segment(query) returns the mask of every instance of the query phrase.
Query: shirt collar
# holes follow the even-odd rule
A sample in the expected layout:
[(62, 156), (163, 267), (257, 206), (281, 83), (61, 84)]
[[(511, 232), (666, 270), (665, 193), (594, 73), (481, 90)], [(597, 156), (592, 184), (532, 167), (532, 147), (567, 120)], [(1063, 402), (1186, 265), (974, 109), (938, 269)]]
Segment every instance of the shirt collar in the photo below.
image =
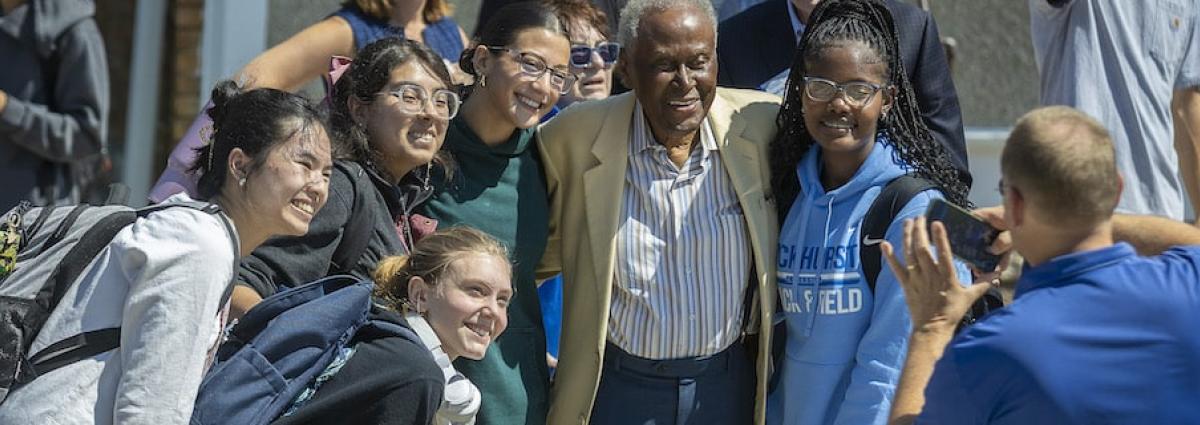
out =
[(790, 0), (786, 0), (785, 2), (794, 36), (797, 44), (799, 43), (806, 27), (806, 25), (800, 21), (795, 9)]
[[(633, 113), (633, 135), (631, 143), (631, 152), (638, 153), (652, 149), (661, 148), (666, 149), (657, 143), (651, 130), (639, 101), (636, 101)], [(710, 119), (706, 116), (701, 124), (700, 133), (701, 147), (706, 151), (714, 151), (718, 150), (717, 145), (710, 126)]]
[(1067, 281), (1076, 276), (1126, 259), (1136, 257), (1137, 253), (1129, 243), (1120, 242), (1108, 247), (1088, 251), (1071, 253), (1055, 257), (1037, 266), (1025, 267), (1015, 289), (1014, 297), (1019, 297), (1029, 291)]

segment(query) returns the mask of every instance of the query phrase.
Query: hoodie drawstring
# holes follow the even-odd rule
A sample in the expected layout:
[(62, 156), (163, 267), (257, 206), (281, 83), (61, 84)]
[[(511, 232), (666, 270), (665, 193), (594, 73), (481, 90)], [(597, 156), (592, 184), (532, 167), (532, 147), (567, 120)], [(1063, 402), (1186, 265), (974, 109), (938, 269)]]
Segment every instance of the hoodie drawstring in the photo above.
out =
[[(821, 279), (820, 268), (817, 268), (815, 277), (811, 279), (810, 288), (811, 300), (805, 300), (807, 304), (806, 308), (808, 316), (804, 334), (806, 336), (812, 335), (820, 299), (819, 287)], [(830, 198), (826, 210), (827, 214), (822, 235), (822, 245), (819, 253), (825, 252), (827, 248), (830, 235), (829, 233), (833, 211), (833, 205), (836, 199), (836, 194), (830, 194)]]

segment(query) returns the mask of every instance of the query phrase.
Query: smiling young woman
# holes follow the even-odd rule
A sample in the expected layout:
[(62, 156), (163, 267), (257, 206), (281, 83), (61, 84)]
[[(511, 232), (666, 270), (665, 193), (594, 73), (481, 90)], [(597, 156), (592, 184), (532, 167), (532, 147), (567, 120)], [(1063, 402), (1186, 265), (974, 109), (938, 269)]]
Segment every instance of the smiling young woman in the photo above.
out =
[(514, 296), (509, 307), (510, 323), (508, 331), (494, 342), (482, 361), (457, 361), (459, 370), (478, 385), (484, 396), (479, 421), (490, 424), (543, 424), (548, 408), (549, 375), (546, 363), (545, 340), (533, 271), (546, 248), (548, 232), (548, 206), (546, 186), (534, 140), (537, 123), (575, 83), (569, 64), (569, 44), (557, 16), (544, 5), (535, 1), (507, 5), (488, 21), (474, 45), (464, 53), (458, 65), (476, 78), (459, 116), (450, 123), (445, 147), (455, 156), (459, 172), (450, 180), (435, 179), (435, 194), (423, 208), (423, 214), (436, 219), (443, 225), (468, 225), (483, 230), (507, 246), (516, 265), (513, 275)]
[(379, 337), (371, 332), (359, 332), (326, 373), (332, 376), (307, 396), (299, 398), (289, 412), (274, 423), (278, 425), (340, 423), (384, 425), (434, 424), (439, 425), (460, 425), (472, 423), (481, 405), (481, 395), (477, 388), (454, 368), (450, 362), (458, 358), (480, 360), (494, 339), (503, 333), (507, 325), (507, 308), (513, 293), (511, 284), (512, 270), (506, 250), (493, 238), (470, 227), (454, 227), (430, 234), (416, 243), (410, 254), (384, 258), (374, 272), (376, 301), (369, 314), (372, 319), (411, 328), (419, 338), (418, 342), (399, 337)]
[(924, 212), (931, 199), (944, 198), (963, 206), (968, 187), (958, 179), (945, 149), (932, 138), (920, 115), (913, 91), (899, 60), (898, 40), (889, 10), (880, 0), (825, 0), (814, 10), (792, 66), (786, 98), (778, 118), (781, 133), (771, 148), (772, 187), (785, 218), (779, 238), (778, 290), (786, 316), (788, 354), (779, 372), (781, 378), (768, 406), (768, 416), (782, 418), (782, 424), (833, 423), (884, 424), (904, 358), (909, 319), (900, 286), (890, 269), (880, 273), (873, 288), (866, 280), (858, 253), (862, 220), (884, 186), (908, 173), (931, 181), (936, 187), (916, 194), (897, 215), (884, 237), (895, 246), (903, 235), (899, 224)]
[(273, 235), (302, 235), (327, 198), (331, 160), (325, 118), (318, 108), (302, 97), (273, 89), (242, 90), (234, 82), (224, 80), (213, 89), (214, 106), (208, 112), (214, 121), (210, 142), (197, 152), (199, 160), (192, 171), (199, 174), (199, 199), (210, 202), (201, 209), (189, 195), (181, 193), (164, 200), (163, 205), (188, 204), (194, 207), (167, 207), (148, 213), (120, 231), (92, 262), (50, 316), (34, 342), (35, 351), (83, 331), (119, 329), (119, 347), (40, 374), (36, 379), (11, 391), (0, 409), (0, 423), (187, 423), (202, 378), (219, 342), (227, 311), (226, 299), (238, 255), (250, 252)]
[[(432, 194), (431, 170), (448, 170), (452, 161), (441, 150), (450, 120), (458, 111), (459, 101), (451, 86), (449, 73), (434, 52), (416, 42), (394, 38), (385, 38), (366, 47), (339, 80), (332, 100), (335, 167), (330, 182), (330, 202), (313, 216), (308, 232), (291, 237), (271, 239), (243, 261), (239, 271), (239, 286), (233, 294), (233, 313), (237, 316), (277, 290), (313, 281), (331, 274), (348, 274), (367, 280), (380, 258), (408, 251), (413, 239), (412, 222), (415, 208)], [(353, 238), (365, 238), (358, 258), (345, 259), (345, 264), (336, 264), (340, 247)], [(371, 225), (364, 234), (350, 234), (360, 230), (350, 224), (357, 220), (371, 221)]]

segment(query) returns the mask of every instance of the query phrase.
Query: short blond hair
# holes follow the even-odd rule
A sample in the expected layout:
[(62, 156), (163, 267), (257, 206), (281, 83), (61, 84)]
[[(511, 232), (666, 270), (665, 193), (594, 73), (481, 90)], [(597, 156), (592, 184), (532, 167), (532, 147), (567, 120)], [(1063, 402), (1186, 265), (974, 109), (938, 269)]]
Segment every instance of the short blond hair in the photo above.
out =
[[(387, 21), (390, 19), (390, 15), (391, 9), (395, 0), (348, 0), (344, 5), (352, 4), (360, 9), (366, 14), (380, 20)], [(453, 11), (452, 6), (445, 0), (427, 0), (422, 11), (422, 16), (425, 21), (429, 23), (435, 22), (451, 15)]]
[(1109, 132), (1098, 121), (1075, 109), (1065, 106), (1049, 106), (1030, 111), (1018, 120), (1004, 147), (1001, 159), (1001, 171), (1009, 183), (1020, 188), (1022, 192), (1039, 211), (1047, 212), (1063, 223), (1089, 225), (1111, 218), (1120, 197), (1119, 176), (1116, 166), (1115, 153)]

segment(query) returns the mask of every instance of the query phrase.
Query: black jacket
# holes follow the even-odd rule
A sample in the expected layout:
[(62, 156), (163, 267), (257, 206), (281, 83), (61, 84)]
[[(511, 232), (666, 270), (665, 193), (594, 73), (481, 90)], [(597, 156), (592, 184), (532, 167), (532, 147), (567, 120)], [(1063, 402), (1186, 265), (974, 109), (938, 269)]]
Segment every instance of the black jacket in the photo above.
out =
[[(930, 15), (918, 7), (895, 0), (887, 0), (887, 5), (892, 14), (898, 35), (902, 61), (907, 75), (912, 84), (921, 113), (934, 138), (945, 148), (961, 179), (969, 186), (971, 182), (960, 106), (936, 24)], [(725, 20), (719, 25), (718, 58), (719, 63), (718, 82), (721, 86), (755, 89), (768, 80), (790, 68), (796, 51), (796, 38), (792, 31), (788, 10), (789, 0), (767, 0)]]
[[(445, 383), (443, 375), (427, 348), (420, 342), (397, 337), (380, 338), (367, 332), (361, 332), (355, 336), (356, 351), (346, 364), (331, 378), (318, 388), (314, 396), (290, 416), (276, 420), (274, 424), (353, 424), (357, 425), (386, 424), (405, 425), (432, 424), (442, 399)], [(375, 308), (372, 312), (373, 318), (408, 326), (401, 316), (393, 312)]]
[[(347, 273), (361, 279), (369, 279), (379, 261), (386, 256), (408, 253), (405, 239), (399, 235), (408, 225), (413, 208), (426, 200), (432, 193), (416, 180), (423, 176), (413, 173), (397, 187), (392, 185), (373, 172), (354, 162), (337, 161), (352, 172), (348, 174), (336, 166), (330, 180), (328, 200), (310, 222), (308, 233), (302, 236), (283, 236), (270, 239), (242, 259), (238, 272), (239, 284), (253, 288), (263, 297), (273, 294), (279, 289), (293, 287), (317, 280), (330, 274)], [(349, 222), (363, 219), (373, 220), (373, 226), (365, 248), (355, 265), (347, 270), (331, 269), (331, 260), (344, 237)], [(362, 217), (351, 217), (354, 203), (356, 180), (359, 187), (370, 187)]]

